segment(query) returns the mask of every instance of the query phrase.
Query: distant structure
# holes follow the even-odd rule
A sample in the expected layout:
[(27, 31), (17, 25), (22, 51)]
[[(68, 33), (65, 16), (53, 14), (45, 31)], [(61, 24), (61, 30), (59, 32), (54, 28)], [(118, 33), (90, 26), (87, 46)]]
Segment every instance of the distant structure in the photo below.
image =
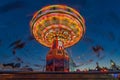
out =
[(116, 64), (113, 60), (110, 60), (111, 68), (113, 70), (118, 70), (118, 68)]
[(76, 65), (72, 57), (70, 55), (69, 66), (70, 69), (69, 70), (70, 72), (74, 72), (75, 70)]
[(69, 47), (77, 43), (82, 37), (85, 32), (85, 22), (82, 16), (75, 10), (74, 9), (64, 5), (51, 5), (49, 6), (43, 7), (42, 9), (35, 13), (30, 23), (32, 33), (37, 41), (43, 45), (47, 47), (50, 47), (50, 51), (48, 53), (46, 57), (46, 71), (52, 72), (56, 71), (69, 72), (69, 62), (70, 58), (65, 48)]
[(101, 70), (101, 67), (100, 67), (98, 62), (96, 62), (96, 70), (99, 71)]

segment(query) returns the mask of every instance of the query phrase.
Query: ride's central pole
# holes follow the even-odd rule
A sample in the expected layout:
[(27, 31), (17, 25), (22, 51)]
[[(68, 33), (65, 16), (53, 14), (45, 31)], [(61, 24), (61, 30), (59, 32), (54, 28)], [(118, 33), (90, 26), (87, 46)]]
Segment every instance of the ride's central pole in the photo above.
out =
[(53, 41), (53, 45), (52, 45), (51, 49), (55, 49), (55, 48), (59, 50), (64, 49), (64, 43), (60, 40), (57, 38), (56, 37)]

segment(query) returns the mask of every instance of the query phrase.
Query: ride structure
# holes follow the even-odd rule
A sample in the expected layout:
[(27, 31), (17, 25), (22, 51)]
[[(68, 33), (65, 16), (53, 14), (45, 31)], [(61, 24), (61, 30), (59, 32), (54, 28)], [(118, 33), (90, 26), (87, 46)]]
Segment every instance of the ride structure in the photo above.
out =
[(43, 45), (47, 47), (50, 47), (50, 51), (48, 53), (46, 57), (46, 71), (50, 71), (51, 72), (56, 71), (65, 72), (69, 72), (69, 62), (70, 58), (65, 48), (72, 46), (78, 42), (82, 37), (85, 32), (85, 22), (83, 18), (79, 13), (79, 12), (74, 9), (69, 7), (65, 5), (49, 5), (44, 7), (40, 10), (35, 13), (30, 23), (31, 29), (31, 31), (36, 40)]

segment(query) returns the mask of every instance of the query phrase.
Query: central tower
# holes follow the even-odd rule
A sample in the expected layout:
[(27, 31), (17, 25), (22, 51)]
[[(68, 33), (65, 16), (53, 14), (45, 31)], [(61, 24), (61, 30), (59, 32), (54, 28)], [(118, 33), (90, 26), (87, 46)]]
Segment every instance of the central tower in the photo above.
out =
[(35, 13), (30, 23), (31, 29), (32, 32), (36, 40), (40, 43), (45, 46), (50, 47), (50, 51), (48, 53), (46, 57), (46, 71), (56, 71), (65, 72), (69, 72), (69, 58), (70, 58), (66, 50), (64, 49), (71, 46), (78, 42), (82, 37), (85, 31), (85, 22), (82, 16), (75, 10), (74, 9), (64, 5), (51, 5), (49, 6), (43, 7), (43, 8)]

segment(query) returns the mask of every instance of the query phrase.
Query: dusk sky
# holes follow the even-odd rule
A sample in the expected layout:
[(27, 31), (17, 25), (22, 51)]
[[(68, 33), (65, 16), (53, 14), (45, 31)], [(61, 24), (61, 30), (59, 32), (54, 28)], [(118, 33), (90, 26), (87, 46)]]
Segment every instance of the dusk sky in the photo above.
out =
[[(30, 27), (29, 23), (32, 18), (33, 14), (40, 9), (45, 6), (55, 4), (64, 4), (73, 8), (77, 10), (84, 17), (86, 26), (86, 30), (85, 34), (82, 39), (78, 43), (71, 47), (66, 50), (72, 55), (72, 59), (75, 61), (76, 65), (81, 65), (77, 68), (81, 69), (88, 68), (95, 68), (96, 66), (96, 62), (99, 62), (100, 66), (103, 67), (110, 67), (110, 60), (112, 59), (116, 64), (120, 66), (120, 0), (2, 0), (0, 3), (0, 64), (15, 63), (16, 63), (20, 62), (22, 66), (26, 66), (27, 65), (32, 68), (36, 68), (38, 69), (40, 68), (35, 65), (45, 65), (45, 59), (46, 55), (49, 50), (50, 49), (40, 44), (35, 40), (33, 39), (29, 39), (31, 38), (31, 34)], [(11, 43), (18, 41), (19, 41), (24, 44), (21, 48), (17, 48), (14, 50), (15, 45)], [(94, 49), (95, 47), (99, 47), (97, 52)]]

